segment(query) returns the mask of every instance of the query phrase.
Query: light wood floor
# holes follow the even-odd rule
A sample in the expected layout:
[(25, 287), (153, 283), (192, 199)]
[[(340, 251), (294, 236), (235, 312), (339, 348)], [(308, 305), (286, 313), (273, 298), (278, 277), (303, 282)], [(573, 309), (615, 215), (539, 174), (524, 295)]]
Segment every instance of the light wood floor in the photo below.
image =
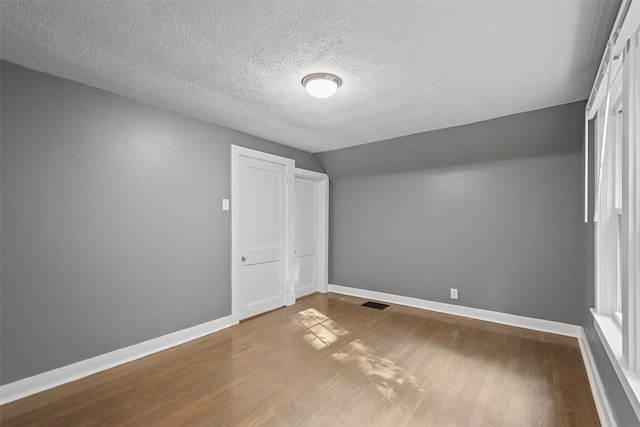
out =
[(393, 426), (416, 425), (445, 426), (594, 426), (599, 424), (577, 341), (569, 338), (399, 306), (380, 311), (358, 306), (365, 300), (333, 294), (318, 294), (299, 300), (296, 305), (271, 312), (209, 336), (0, 407), (2, 425), (130, 425), (134, 426), (189, 425)]

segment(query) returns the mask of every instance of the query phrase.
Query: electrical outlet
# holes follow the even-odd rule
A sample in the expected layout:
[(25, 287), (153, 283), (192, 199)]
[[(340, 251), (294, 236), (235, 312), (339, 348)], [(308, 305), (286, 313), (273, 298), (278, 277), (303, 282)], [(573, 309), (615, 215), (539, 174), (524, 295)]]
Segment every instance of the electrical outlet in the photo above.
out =
[(451, 299), (458, 299), (458, 289), (454, 288), (450, 288), (450, 295)]
[(222, 199), (222, 210), (225, 211), (229, 211), (229, 199)]

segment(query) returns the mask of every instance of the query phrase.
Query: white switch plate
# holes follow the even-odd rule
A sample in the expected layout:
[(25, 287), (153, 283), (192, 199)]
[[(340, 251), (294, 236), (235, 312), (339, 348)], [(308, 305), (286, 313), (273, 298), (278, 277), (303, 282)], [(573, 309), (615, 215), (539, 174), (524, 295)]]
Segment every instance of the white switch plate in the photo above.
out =
[(458, 299), (458, 289), (454, 288), (450, 288), (450, 293), (451, 299)]
[(222, 210), (225, 211), (229, 211), (229, 199), (222, 199)]

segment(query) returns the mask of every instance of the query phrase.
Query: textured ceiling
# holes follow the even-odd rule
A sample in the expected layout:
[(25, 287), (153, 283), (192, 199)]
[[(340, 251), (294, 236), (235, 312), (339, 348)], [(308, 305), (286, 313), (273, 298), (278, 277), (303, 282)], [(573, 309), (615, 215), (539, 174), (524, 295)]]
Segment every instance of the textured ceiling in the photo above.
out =
[[(9, 61), (80, 82), (310, 152), (320, 152), (587, 99), (618, 2), (606, 0), (560, 0), (538, 1), (501, 0), (396, 2), (386, 1), (226, 1), (212, 2), (174, 1), (1, 1), (1, 57)], [(299, 81), (311, 72), (333, 72), (345, 82), (335, 97), (317, 100), (307, 94)]]

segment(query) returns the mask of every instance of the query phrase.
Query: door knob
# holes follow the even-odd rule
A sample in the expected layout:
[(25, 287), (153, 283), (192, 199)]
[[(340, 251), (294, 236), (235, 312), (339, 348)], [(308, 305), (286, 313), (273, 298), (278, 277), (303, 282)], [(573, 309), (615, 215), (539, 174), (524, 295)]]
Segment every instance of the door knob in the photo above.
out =
[(246, 261), (247, 257), (246, 255), (242, 255), (241, 258), (241, 259), (243, 262)]

